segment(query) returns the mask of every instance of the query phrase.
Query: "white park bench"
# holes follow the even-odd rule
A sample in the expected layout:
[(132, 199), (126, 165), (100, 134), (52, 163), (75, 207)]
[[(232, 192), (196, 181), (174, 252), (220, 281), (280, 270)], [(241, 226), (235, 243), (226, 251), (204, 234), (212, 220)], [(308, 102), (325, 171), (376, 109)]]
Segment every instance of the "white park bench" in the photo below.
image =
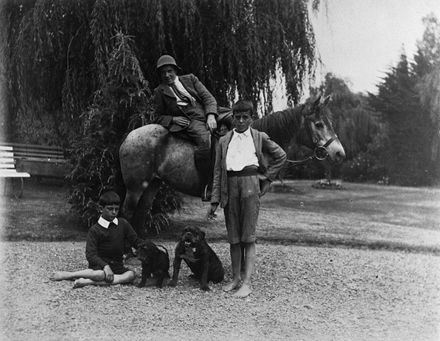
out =
[(30, 174), (26, 172), (18, 172), (15, 167), (15, 162), (13, 150), (13, 146), (4, 145), (0, 145), (0, 177), (3, 181), (3, 191), (6, 191), (7, 186), (6, 184), (7, 178), (12, 178), (12, 184), (16, 180), (20, 180), (20, 185), (18, 191), (14, 190), (14, 186), (12, 186), (14, 193), (13, 193), (15, 197), (21, 197), (23, 193), (24, 182), (23, 178), (29, 178)]

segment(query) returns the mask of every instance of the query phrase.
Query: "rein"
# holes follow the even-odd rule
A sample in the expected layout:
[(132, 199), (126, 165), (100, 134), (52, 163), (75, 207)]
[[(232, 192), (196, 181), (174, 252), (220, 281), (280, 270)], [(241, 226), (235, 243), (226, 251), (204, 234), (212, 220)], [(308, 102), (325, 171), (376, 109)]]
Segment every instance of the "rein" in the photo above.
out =
[(286, 162), (290, 163), (293, 166), (298, 166), (306, 163), (314, 159), (321, 161), (325, 160), (328, 156), (329, 155), (327, 150), (326, 147), (328, 147), (332, 142), (336, 140), (336, 138), (331, 138), (322, 146), (317, 146), (314, 150), (313, 155), (301, 160), (291, 160), (287, 159)]

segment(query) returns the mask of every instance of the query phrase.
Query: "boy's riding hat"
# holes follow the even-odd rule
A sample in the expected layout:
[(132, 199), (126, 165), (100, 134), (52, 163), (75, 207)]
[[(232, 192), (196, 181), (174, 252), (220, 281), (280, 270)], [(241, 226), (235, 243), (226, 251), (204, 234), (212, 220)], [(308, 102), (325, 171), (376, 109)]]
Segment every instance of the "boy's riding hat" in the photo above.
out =
[(169, 65), (174, 66), (177, 70), (181, 70), (179, 66), (177, 64), (175, 60), (172, 56), (168, 55), (163, 55), (158, 59), (156, 69), (159, 70), (162, 66)]

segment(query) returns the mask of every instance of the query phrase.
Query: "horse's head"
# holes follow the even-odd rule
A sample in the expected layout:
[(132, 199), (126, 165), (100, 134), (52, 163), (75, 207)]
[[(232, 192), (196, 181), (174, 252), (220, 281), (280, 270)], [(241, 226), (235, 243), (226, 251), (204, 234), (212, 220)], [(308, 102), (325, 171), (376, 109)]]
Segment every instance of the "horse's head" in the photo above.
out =
[(343, 161), (345, 157), (345, 151), (336, 134), (329, 118), (329, 110), (326, 106), (331, 96), (327, 96), (323, 101), (320, 95), (314, 102), (307, 104), (304, 110), (303, 110), (304, 124), (308, 141), (304, 141), (306, 145), (315, 150), (315, 157), (322, 160), (329, 156), (331, 162), (339, 163)]

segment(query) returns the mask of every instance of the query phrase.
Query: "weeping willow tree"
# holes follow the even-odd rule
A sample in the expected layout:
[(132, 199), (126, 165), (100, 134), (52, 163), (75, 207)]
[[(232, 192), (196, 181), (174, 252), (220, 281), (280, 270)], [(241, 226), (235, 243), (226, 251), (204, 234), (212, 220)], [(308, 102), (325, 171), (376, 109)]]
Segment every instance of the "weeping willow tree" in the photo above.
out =
[[(92, 34), (95, 40), (95, 44), (100, 46), (95, 53), (97, 63), (104, 69), (108, 44), (108, 38), (112, 33), (111, 20), (125, 32), (135, 37), (138, 57), (143, 62), (146, 78), (154, 83), (158, 81), (154, 64), (161, 53), (173, 54), (184, 71), (196, 73), (221, 103), (225, 104), (236, 96), (237, 91), (240, 95), (259, 101), (261, 95), (269, 105), (272, 102), (270, 80), (275, 77), (276, 70), (281, 69), (286, 79), (288, 98), (293, 102), (297, 102), (301, 94), (303, 79), (312, 73), (315, 57), (315, 41), (309, 17), (307, 0), (243, 0), (239, 1), (223, 0), (187, 0), (173, 1), (159, 0), (139, 1), (97, 0), (94, 5), (92, 24)], [(319, 1), (314, 0), (313, 8), (318, 9)]]
[(90, 96), (96, 88), (90, 33), (88, 29), (91, 7), (89, 2), (65, 1), (57, 2), (43, 1), (4, 1), (2, 9), (7, 18), (9, 105), (10, 128), (9, 135), (13, 139), (26, 142), (52, 144), (62, 144), (67, 147), (69, 141), (75, 138), (79, 130), (78, 117), (90, 101)]
[[(150, 114), (146, 111), (150, 85), (156, 85), (159, 81), (155, 66), (158, 57), (165, 53), (175, 56), (183, 71), (195, 73), (213, 94), (221, 105), (230, 105), (237, 95), (259, 102), (268, 113), (272, 108), (272, 81), (280, 71), (285, 79), (288, 102), (297, 103), (302, 93), (304, 79), (313, 75), (315, 59), (315, 39), (309, 17), (309, 9), (318, 10), (320, 0), (38, 0), (4, 0), (1, 8), (5, 23), (7, 47), (6, 53), (9, 108), (9, 139), (23, 142), (45, 144), (60, 144), (72, 151), (74, 170), (70, 177), (73, 188), (73, 202), (85, 212), (102, 189), (111, 186), (121, 187), (116, 149), (125, 135), (136, 126), (149, 122)], [(128, 72), (122, 52), (128, 46), (132, 57), (139, 63)], [(122, 43), (122, 36), (131, 38), (129, 45)], [(134, 84), (141, 87), (134, 92), (129, 87)], [(117, 167), (113, 173), (109, 171), (109, 167)]]
[(107, 190), (117, 190), (123, 199), (124, 190), (118, 155), (120, 145), (127, 132), (152, 121), (154, 117), (149, 86), (140, 69), (139, 63), (132, 51), (132, 39), (119, 31), (114, 38), (115, 44), (114, 48), (109, 55), (107, 75), (102, 81), (102, 87), (94, 93), (93, 102), (80, 118), (81, 126), (80, 138), (72, 144), (72, 161), (75, 166), (69, 177), (72, 188), (70, 199), (72, 204), (89, 224), (95, 221), (99, 213), (96, 203), (101, 193)]
[(108, 70), (109, 56), (115, 42), (111, 38), (119, 31), (134, 37), (134, 51), (139, 61), (145, 77), (152, 84), (158, 83), (155, 65), (157, 58), (164, 53), (173, 54), (185, 72), (193, 72), (205, 83), (221, 104), (228, 105), (237, 94), (264, 103), (264, 107), (269, 111), (272, 103), (272, 92), (270, 80), (274, 78), (277, 70), (281, 70), (286, 80), (287, 98), (294, 104), (300, 99), (304, 79), (313, 74), (315, 57), (315, 39), (309, 17), (309, 7), (318, 9), (319, 1), (295, 0), (112, 0), (7, 0), (2, 3), (2, 10), (6, 16), (8, 69), (11, 129), (10, 136), (27, 142), (68, 144), (76, 135), (79, 129), (78, 116), (91, 103), (93, 95), (105, 79)]

